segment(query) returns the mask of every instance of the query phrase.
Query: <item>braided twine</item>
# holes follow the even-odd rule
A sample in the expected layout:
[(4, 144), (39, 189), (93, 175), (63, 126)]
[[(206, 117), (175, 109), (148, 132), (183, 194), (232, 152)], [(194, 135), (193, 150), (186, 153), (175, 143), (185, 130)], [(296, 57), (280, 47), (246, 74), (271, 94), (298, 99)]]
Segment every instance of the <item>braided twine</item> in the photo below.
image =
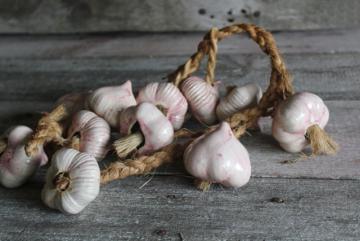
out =
[[(259, 46), (265, 54), (269, 55), (272, 69), (269, 86), (265, 92), (258, 106), (234, 114), (226, 120), (230, 125), (234, 133), (237, 138), (244, 134), (247, 128), (252, 126), (261, 115), (268, 115), (270, 110), (280, 102), (293, 94), (293, 89), (290, 76), (273, 38), (272, 34), (268, 32), (264, 29), (250, 24), (237, 24), (220, 29), (212, 28), (204, 37), (202, 41), (199, 43), (197, 52), (193, 54), (190, 58), (173, 73), (168, 76), (170, 82), (179, 87), (183, 81), (193, 73), (198, 70), (201, 62), (205, 55), (208, 55), (207, 72), (205, 79), (207, 83), (212, 84), (215, 82), (215, 74), (217, 47), (217, 43), (223, 39), (239, 33), (246, 32)], [(138, 175), (146, 173), (163, 164), (175, 161), (191, 141), (179, 147), (179, 144), (173, 143), (149, 156), (142, 156), (136, 159), (131, 159), (124, 161), (118, 161), (110, 164), (107, 168), (102, 171), (101, 176), (102, 183), (106, 183), (117, 179), (121, 179), (133, 175)], [(175, 133), (179, 136), (192, 138), (198, 134), (189, 133), (185, 134), (183, 129)], [(204, 132), (208, 132), (216, 127), (212, 127)]]

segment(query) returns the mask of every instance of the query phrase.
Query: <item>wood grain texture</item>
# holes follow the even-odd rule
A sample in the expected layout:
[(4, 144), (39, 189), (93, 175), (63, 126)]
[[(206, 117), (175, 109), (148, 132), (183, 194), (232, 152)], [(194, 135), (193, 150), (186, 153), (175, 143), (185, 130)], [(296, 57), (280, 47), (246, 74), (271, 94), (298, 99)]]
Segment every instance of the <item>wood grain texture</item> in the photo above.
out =
[[(271, 136), (271, 119), (265, 119), (261, 121), (262, 132), (252, 132), (240, 139), (249, 152), (252, 165), (252, 177), (259, 177), (313, 178), (334, 179), (349, 179), (360, 180), (360, 154), (358, 151), (360, 140), (360, 101), (325, 101), (331, 113), (330, 120), (326, 128), (330, 135), (339, 143), (341, 148), (338, 154), (334, 156), (322, 156), (302, 159), (301, 155), (288, 153), (282, 150)], [(10, 102), (0, 101), (0, 130), (2, 131), (12, 125), (19, 124), (25, 124), (34, 127), (41, 111), (49, 111), (53, 103), (49, 102), (26, 102), (22, 101)], [(160, 170), (162, 173), (171, 172), (184, 174), (184, 169), (182, 164), (176, 164)], [(188, 122), (187, 127), (191, 129), (195, 129), (200, 126), (194, 122)], [(304, 152), (309, 154), (309, 149)], [(113, 160), (113, 158), (109, 158), (107, 161)]]
[[(194, 189), (191, 178), (185, 173), (181, 162), (165, 166), (146, 176), (116, 181), (102, 188), (99, 197), (80, 214), (73, 216), (65, 215), (44, 206), (39, 198), (46, 169), (42, 168), (29, 183), (19, 189), (9, 190), (0, 187), (0, 240), (69, 240), (207, 240), (309, 240), (313, 241), (328, 240), (360, 240), (360, 155), (358, 150), (360, 141), (360, 86), (359, 76), (360, 56), (359, 31), (342, 31), (288, 32), (276, 34), (281, 49), (285, 54), (285, 59), (293, 75), (297, 90), (306, 90), (321, 94), (332, 114), (326, 130), (340, 143), (341, 149), (338, 155), (313, 158), (290, 163), (299, 156), (281, 150), (269, 134), (270, 120), (264, 119), (261, 123), (263, 132), (251, 132), (241, 140), (250, 153), (253, 171), (250, 183), (241, 189), (236, 190), (215, 186), (206, 194)], [(122, 83), (125, 79), (132, 79), (136, 89), (151, 81), (158, 81), (186, 59), (194, 51), (201, 34), (131, 34), (127, 35), (85, 36), (48, 36), (0, 37), (0, 132), (12, 125), (23, 124), (34, 126), (41, 112), (49, 110), (58, 96), (71, 91), (88, 90), (99, 86)], [(222, 43), (216, 75), (223, 85), (256, 81), (264, 87), (269, 75), (268, 60), (246, 38), (235, 38)], [(190, 122), (189, 128), (197, 128), (196, 123)], [(148, 44), (148, 48), (141, 46)]]
[[(41, 59), (0, 59), (0, 100), (25, 100), (54, 101), (60, 96), (73, 91), (81, 91), (93, 89), (100, 86), (120, 84), (129, 79), (133, 81), (134, 88), (138, 89), (146, 83), (160, 81), (186, 60), (189, 56), (168, 56), (164, 57), (137, 57), (91, 58)], [(307, 90), (318, 94), (327, 100), (358, 100), (360, 96), (360, 83), (359, 79), (360, 73), (360, 53), (325, 53), (321, 54), (301, 53), (285, 54), (285, 59), (288, 67), (294, 78), (294, 85), (297, 91)], [(219, 56), (216, 72), (216, 79), (222, 81), (222, 92), (226, 85), (233, 84), (244, 84), (250, 82), (256, 82), (265, 88), (270, 77), (270, 70), (268, 58), (260, 54), (225, 55)], [(202, 70), (197, 74), (204, 76)]]
[(274, 0), (270, 1), (258, 0), (225, 0), (221, 1), (213, 0), (159, 0), (155, 1), (147, 0), (125, 0), (121, 1), (111, 0), (90, 0), (86, 1), (80, 0), (55, 0), (51, 1), (31, 0), (20, 0), (16, 1), (6, 0), (0, 0), (0, 32), (5, 33), (68, 33), (122, 31), (190, 31), (207, 30), (213, 26), (221, 27), (234, 22), (250, 22), (262, 25), (270, 29), (280, 30), (338, 28), (359, 26), (360, 20), (358, 13), (360, 9), (360, 3), (356, 0), (319, 0), (315, 1), (309, 0)]
[[(189, 56), (196, 51), (197, 45), (203, 37), (204, 33), (160, 33), (156, 34), (146, 33), (112, 33), (101, 35), (33, 35), (25, 36), (3, 35), (0, 39), (0, 58), (17, 58), (26, 59), (30, 58), (34, 59), (43, 58), (49, 59), (70, 58), (103, 58), (126, 57), (142, 57), (146, 56), (150, 57), (163, 56)], [(273, 33), (279, 48), (283, 53), (329, 53), (360, 52), (360, 48), (358, 39), (360, 38), (360, 29), (344, 30), (329, 30), (278, 32)], [(247, 54), (260, 53), (258, 46), (248, 39), (245, 34), (240, 34), (222, 41), (219, 45), (219, 53), (224, 54)]]
[(179, 177), (145, 177), (131, 178), (112, 183), (102, 188), (99, 197), (80, 214), (74, 216), (64, 215), (45, 207), (40, 200), (40, 191), (43, 184), (40, 175), (34, 181), (17, 190), (3, 190), (1, 187), (0, 240), (150, 240), (251, 240), (309, 240), (313, 241), (324, 240), (358, 240), (360, 233), (360, 212), (360, 181), (311, 180), (260, 178), (253, 178), (247, 186), (238, 190), (226, 189), (217, 186), (205, 193), (195, 190), (190, 179)]

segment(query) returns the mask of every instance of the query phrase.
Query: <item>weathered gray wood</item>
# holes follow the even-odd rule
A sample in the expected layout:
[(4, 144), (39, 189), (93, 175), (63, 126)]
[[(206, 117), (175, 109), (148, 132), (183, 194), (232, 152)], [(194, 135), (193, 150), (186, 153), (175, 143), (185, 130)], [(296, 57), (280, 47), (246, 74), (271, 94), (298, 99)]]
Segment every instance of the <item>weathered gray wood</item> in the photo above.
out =
[[(340, 152), (335, 156), (322, 156), (314, 158), (302, 159), (299, 154), (291, 154), (284, 151), (277, 145), (276, 141), (272, 138), (270, 129), (271, 121), (267, 118), (261, 122), (263, 133), (257, 132), (251, 132), (251, 136), (245, 136), (241, 140), (249, 152), (252, 164), (252, 177), (259, 177), (323, 178), (330, 179), (353, 179), (360, 180), (360, 153), (358, 152), (360, 140), (360, 101), (326, 101), (331, 113), (330, 120), (327, 126), (327, 130), (341, 146)], [(50, 110), (52, 103), (46, 102), (26, 102), (22, 101), (12, 102), (6, 102), (0, 101), (0, 130), (2, 131), (14, 124), (25, 124), (34, 127), (39, 116), (38, 112)], [(160, 170), (162, 172), (168, 172), (183, 173), (183, 168), (182, 164), (176, 164)], [(193, 128), (197, 126), (193, 123), (188, 123), (186, 127)], [(291, 161), (299, 159), (296, 163), (291, 163)]]
[[(204, 33), (170, 33), (148, 34), (126, 34), (91, 35), (78, 36), (76, 35), (62, 35), (20, 36), (5, 35), (0, 37), (0, 58), (44, 58), (48, 59), (69, 58), (96, 58), (154, 56), (190, 56), (196, 49), (199, 42), (203, 37)], [(279, 48), (283, 53), (325, 53), (360, 52), (360, 46), (359, 42), (360, 34), (360, 29), (352, 29), (351, 31), (347, 30), (332, 30), (288, 32), (279, 32), (273, 33)], [(259, 48), (243, 34), (241, 34), (222, 41), (219, 45), (219, 54), (245, 54), (260, 53)]]
[(221, 27), (236, 22), (250, 22), (259, 24), (271, 29), (305, 29), (338, 28), (359, 26), (360, 20), (358, 13), (360, 9), (359, 1), (355, 0), (319, 0), (315, 1), (309, 0), (275, 0), (271, 1), (253, 0), (249, 1), (241, 0), (225, 0), (221, 1), (213, 0), (208, 1), (198, 0), (160, 0), (156, 1), (146, 0), (129, 0), (121, 1), (109, 0), (103, 1), (97, 0), (83, 1), (79, 0), (65, 1), (58, 0), (52, 1), (29, 0), (15, 1), (2, 0), (0, 14), (0, 32), (5, 33), (66, 33), (89, 32), (122, 31), (183, 31), (206, 30), (213, 26)]
[[(0, 212), (0, 240), (66, 240), (70, 241), (77, 240), (197, 240), (307, 240), (311, 241), (326, 240), (358, 240), (360, 233), (360, 200), (360, 181), (317, 180), (258, 178), (253, 178), (247, 186), (238, 190), (227, 189), (216, 187), (205, 193), (195, 190), (190, 179), (179, 177), (151, 177), (132, 178), (115, 182), (103, 187), (98, 198), (79, 215), (68, 216), (49, 209), (40, 202), (40, 192), (43, 183), (39, 179), (17, 190), (5, 190), (0, 188), (1, 201)], [(284, 199), (284, 203), (276, 203), (274, 198)]]
[[(138, 57), (98, 58), (94, 59), (90, 58), (48, 59), (0, 59), (0, 100), (31, 100), (54, 101), (58, 97), (68, 92), (89, 90), (100, 86), (120, 84), (129, 79), (133, 80), (134, 89), (138, 89), (146, 83), (160, 80), (173, 71), (189, 57), (187, 56), (166, 57)], [(356, 100), (360, 99), (360, 83), (358, 76), (360, 76), (360, 53), (318, 54), (298, 53), (296, 54), (286, 54), (285, 58), (289, 68), (294, 77), (294, 84), (297, 91), (310, 91), (320, 94), (324, 99), (332, 100), (336, 99), (347, 100), (351, 99)], [(231, 84), (244, 84), (250, 82), (256, 82), (265, 88), (269, 79), (270, 71), (268, 58), (260, 54), (232, 55), (219, 56), (216, 74), (216, 78), (222, 81), (223, 86)]]
[[(309, 33), (282, 33), (277, 35), (287, 63), (295, 78), (295, 85), (298, 90), (307, 90), (318, 93), (325, 98), (331, 114), (327, 130), (342, 146), (338, 155), (299, 160), (292, 164), (283, 164), (299, 157), (281, 150), (269, 135), (269, 120), (262, 121), (263, 133), (255, 132), (241, 139), (251, 155), (253, 174), (249, 184), (239, 190), (227, 189), (217, 186), (205, 194), (194, 189), (191, 178), (184, 172), (181, 163), (165, 166), (156, 171), (156, 176), (135, 177), (115, 182), (103, 187), (97, 199), (79, 215), (68, 216), (46, 208), (39, 199), (45, 170), (41, 169), (31, 181), (23, 187), (15, 190), (6, 190), (0, 186), (0, 240), (212, 240), (359, 240), (360, 234), (360, 156), (358, 151), (360, 140), (360, 95), (359, 74), (360, 58), (359, 31), (331, 32), (326, 31)], [(40, 111), (49, 110), (57, 97), (69, 91), (85, 90), (99, 86), (119, 83), (131, 77), (136, 89), (149, 81), (158, 81), (186, 59), (193, 50), (201, 36), (196, 34), (172, 35), (148, 35), (100, 36), (78, 39), (74, 37), (4, 37), (0, 38), (0, 131), (14, 124), (35, 124)], [(269, 71), (267, 59), (248, 41), (234, 39), (223, 43), (216, 76), (226, 84), (257, 81), (264, 87)], [(136, 43), (149, 44), (148, 48), (140, 48)], [(286, 201), (282, 203), (270, 202), (272, 198)]]

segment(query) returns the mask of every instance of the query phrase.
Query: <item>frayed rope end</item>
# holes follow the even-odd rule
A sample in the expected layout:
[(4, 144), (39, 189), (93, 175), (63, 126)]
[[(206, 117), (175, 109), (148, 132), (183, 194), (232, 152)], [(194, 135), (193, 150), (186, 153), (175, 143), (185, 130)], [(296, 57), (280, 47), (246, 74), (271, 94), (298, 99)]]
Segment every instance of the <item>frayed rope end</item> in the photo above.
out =
[(194, 183), (196, 187), (197, 188), (202, 191), (205, 192), (209, 190), (211, 186), (211, 182), (207, 181), (199, 180), (201, 179), (196, 179), (194, 182)]
[(318, 155), (324, 154), (325, 155), (332, 155), (336, 154), (339, 149), (339, 145), (318, 125), (313, 125), (308, 128), (306, 133), (306, 137), (310, 143), (310, 144), (312, 148), (313, 154)]

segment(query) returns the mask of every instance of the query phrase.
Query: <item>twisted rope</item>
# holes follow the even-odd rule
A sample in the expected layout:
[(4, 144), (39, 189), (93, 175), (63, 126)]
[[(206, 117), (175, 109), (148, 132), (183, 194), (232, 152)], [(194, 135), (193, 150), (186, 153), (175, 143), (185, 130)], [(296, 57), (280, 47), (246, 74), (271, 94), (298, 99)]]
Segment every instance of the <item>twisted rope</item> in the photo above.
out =
[[(210, 84), (214, 83), (215, 70), (216, 66), (217, 43), (223, 39), (232, 35), (244, 32), (248, 33), (249, 37), (257, 43), (263, 52), (269, 56), (272, 68), (269, 85), (258, 105), (254, 107), (235, 113), (226, 120), (230, 125), (236, 137), (239, 138), (246, 132), (246, 129), (254, 125), (261, 116), (269, 115), (279, 102), (284, 100), (294, 94), (291, 78), (281, 55), (276, 45), (272, 34), (268, 32), (264, 29), (250, 24), (237, 24), (218, 30), (215, 28), (211, 29), (205, 36), (198, 46), (198, 51), (194, 54), (182, 65), (173, 73), (169, 75), (169, 81), (178, 86), (194, 72), (198, 70), (201, 61), (205, 55), (208, 55), (207, 74), (205, 80)], [(149, 156), (143, 156), (138, 159), (112, 163), (108, 168), (102, 171), (101, 178), (103, 184), (116, 179), (122, 179), (129, 176), (144, 174), (165, 163), (173, 162), (191, 142), (189, 142), (181, 146), (173, 143), (159, 151)], [(176, 137), (188, 137), (193, 139), (200, 134), (194, 133), (182, 129), (176, 133)], [(206, 181), (201, 181), (196, 184), (201, 189), (205, 190), (210, 187), (210, 183)], [(209, 132), (216, 128), (215, 125), (204, 132)], [(312, 141), (311, 145), (316, 146)]]
[[(264, 94), (258, 106), (252, 108), (241, 112), (236, 113), (227, 119), (236, 137), (238, 138), (245, 133), (246, 129), (254, 124), (260, 116), (265, 115), (269, 112), (269, 108), (273, 108), (278, 102), (293, 94), (291, 79), (279, 51), (271, 34), (262, 28), (253, 25), (245, 24), (237, 24), (219, 30), (212, 28), (204, 37), (198, 46), (198, 51), (194, 54), (182, 65), (178, 67), (176, 71), (168, 76), (170, 82), (177, 86), (194, 72), (198, 70), (201, 61), (205, 55), (209, 55), (208, 59), (206, 81), (210, 84), (214, 83), (215, 70), (216, 64), (217, 45), (218, 41), (237, 33), (247, 32), (250, 36), (270, 58), (272, 68), (269, 87)], [(133, 175), (139, 175), (147, 172), (163, 164), (174, 161), (179, 153), (181, 154), (190, 142), (180, 146), (174, 143), (156, 152), (149, 156), (143, 156), (136, 159), (123, 162), (119, 161), (111, 164), (109, 167), (102, 171), (102, 182), (105, 183), (117, 179), (121, 179)], [(193, 139), (203, 133), (193, 133), (183, 129), (175, 133), (177, 137), (188, 137)], [(211, 132), (216, 126), (209, 128), (206, 132)]]
[(169, 163), (173, 161), (177, 158), (179, 154), (182, 154), (184, 146), (174, 143), (169, 145), (161, 150), (149, 156), (142, 156), (136, 159), (130, 159), (123, 161), (117, 161), (112, 163), (105, 169), (101, 171), (101, 183), (104, 184), (114, 180), (123, 179), (127, 177), (135, 175), (139, 175), (147, 173), (156, 168), (166, 163)]
[(40, 147), (49, 142), (53, 141), (59, 144), (63, 144), (64, 140), (62, 137), (63, 128), (59, 124), (60, 121), (67, 117), (67, 113), (66, 108), (62, 105), (57, 106), (52, 112), (46, 114), (39, 120), (35, 131), (27, 143), (25, 147), (25, 151), (28, 156), (35, 156), (38, 151)]

